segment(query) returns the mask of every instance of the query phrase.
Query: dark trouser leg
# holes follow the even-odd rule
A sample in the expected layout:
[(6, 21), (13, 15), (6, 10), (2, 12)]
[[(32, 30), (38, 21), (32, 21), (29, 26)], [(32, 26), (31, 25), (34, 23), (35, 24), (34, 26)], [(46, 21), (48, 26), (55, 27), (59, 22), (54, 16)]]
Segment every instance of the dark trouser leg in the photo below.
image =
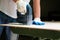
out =
[[(12, 18), (8, 16), (2, 12), (0, 12), (0, 24), (6, 24), (12, 22), (16, 22), (16, 19)], [(10, 40), (11, 34), (11, 32), (10, 27), (5, 27), (6, 36), (6, 40)], [(0, 27), (0, 36), (1, 36), (3, 29), (3, 27)]]

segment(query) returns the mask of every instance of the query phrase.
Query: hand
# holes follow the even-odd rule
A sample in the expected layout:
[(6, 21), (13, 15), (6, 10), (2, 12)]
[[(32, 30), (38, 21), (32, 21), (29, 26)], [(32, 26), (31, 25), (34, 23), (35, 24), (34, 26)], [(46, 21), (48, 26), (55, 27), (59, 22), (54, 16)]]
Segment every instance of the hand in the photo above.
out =
[(32, 23), (35, 25), (44, 25), (45, 23), (40, 20), (40, 18), (35, 18)]
[(17, 4), (17, 9), (21, 14), (25, 15), (25, 14), (27, 11), (26, 6), (27, 6), (26, 2), (25, 2), (21, 0), (16, 2)]

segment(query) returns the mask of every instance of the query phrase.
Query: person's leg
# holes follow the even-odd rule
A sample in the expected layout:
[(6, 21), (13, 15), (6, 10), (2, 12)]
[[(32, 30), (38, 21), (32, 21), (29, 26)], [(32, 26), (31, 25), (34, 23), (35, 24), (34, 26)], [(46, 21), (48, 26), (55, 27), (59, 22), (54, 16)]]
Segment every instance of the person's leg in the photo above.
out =
[[(0, 11), (0, 24), (6, 24), (11, 22), (16, 22), (16, 19), (11, 18), (10, 17), (6, 15), (4, 13)], [(12, 37), (14, 35), (14, 38), (15, 38), (14, 40), (17, 40), (17, 36), (18, 36), (18, 34), (16, 34), (14, 35), (14, 33), (13, 32), (11, 32), (10, 27), (5, 27), (6, 28), (6, 40), (10, 40), (11, 38), (10, 37)], [(2, 33), (4, 27), (0, 26), (0, 37), (1, 37)], [(12, 40), (13, 40), (13, 39)]]
[[(6, 31), (7, 39), (5, 40), (18, 40), (18, 37), (19, 35), (12, 32), (10, 28), (11, 27), (6, 27)], [(16, 19), (9, 17), (7, 17), (7, 22), (5, 23), (9, 23), (16, 22)]]
[[(5, 20), (3, 17), (3, 13), (0, 11), (0, 24), (3, 24)], [(2, 34), (4, 27), (2, 26), (0, 26), (0, 39)]]
[(8, 39), (6, 39), (6, 40), (10, 39), (8, 40), (18, 40), (19, 34), (16, 34), (11, 31), (11, 28), (9, 32), (9, 30), (8, 26), (6, 29), (6, 32)]
[[(4, 27), (0, 26), (0, 39), (4, 28)], [(2, 21), (0, 17), (0, 24), (2, 24)]]
[[(8, 21), (7, 20), (7, 16), (2, 12), (0, 12), (0, 23), (3, 24), (7, 23)], [(10, 29), (8, 27), (7, 33), (9, 33), (7, 38), (6, 36), (6, 39), (9, 40), (10, 40)], [(0, 31), (2, 31), (3, 27), (2, 29), (2, 26)], [(5, 28), (7, 28), (6, 25)], [(6, 31), (5, 30), (5, 32), (6, 32)]]

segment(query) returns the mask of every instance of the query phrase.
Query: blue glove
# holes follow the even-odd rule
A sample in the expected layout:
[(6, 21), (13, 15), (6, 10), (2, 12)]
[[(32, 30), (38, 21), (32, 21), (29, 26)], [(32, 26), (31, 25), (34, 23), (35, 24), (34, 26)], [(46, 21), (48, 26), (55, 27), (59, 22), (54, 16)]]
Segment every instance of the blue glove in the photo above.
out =
[(46, 23), (44, 22), (43, 22), (39, 19), (41, 18), (35, 18), (32, 23), (32, 24), (37, 25), (44, 25)]

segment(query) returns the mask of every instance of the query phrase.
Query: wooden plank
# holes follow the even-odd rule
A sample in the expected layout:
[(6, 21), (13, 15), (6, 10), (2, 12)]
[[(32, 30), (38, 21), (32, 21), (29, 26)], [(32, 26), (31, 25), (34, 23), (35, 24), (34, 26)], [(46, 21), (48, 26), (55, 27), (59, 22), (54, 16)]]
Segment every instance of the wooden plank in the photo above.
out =
[(0, 24), (0, 26), (8, 26), (18, 28), (22, 28), (20, 27), (25, 28), (38, 29), (42, 29), (51, 30), (60, 31), (60, 22), (45, 22), (45, 25), (23, 25), (20, 23), (21, 24), (17, 23), (13, 23), (5, 24)]
[(46, 38), (44, 37), (48, 38), (52, 38), (55, 39), (60, 38), (60, 22), (45, 22), (45, 25), (24, 25), (20, 24), (22, 25), (14, 24), (0, 24), (0, 26), (10, 26), (13, 32), (16, 33), (20, 34), (21, 35), (25, 35), (34, 36)]

